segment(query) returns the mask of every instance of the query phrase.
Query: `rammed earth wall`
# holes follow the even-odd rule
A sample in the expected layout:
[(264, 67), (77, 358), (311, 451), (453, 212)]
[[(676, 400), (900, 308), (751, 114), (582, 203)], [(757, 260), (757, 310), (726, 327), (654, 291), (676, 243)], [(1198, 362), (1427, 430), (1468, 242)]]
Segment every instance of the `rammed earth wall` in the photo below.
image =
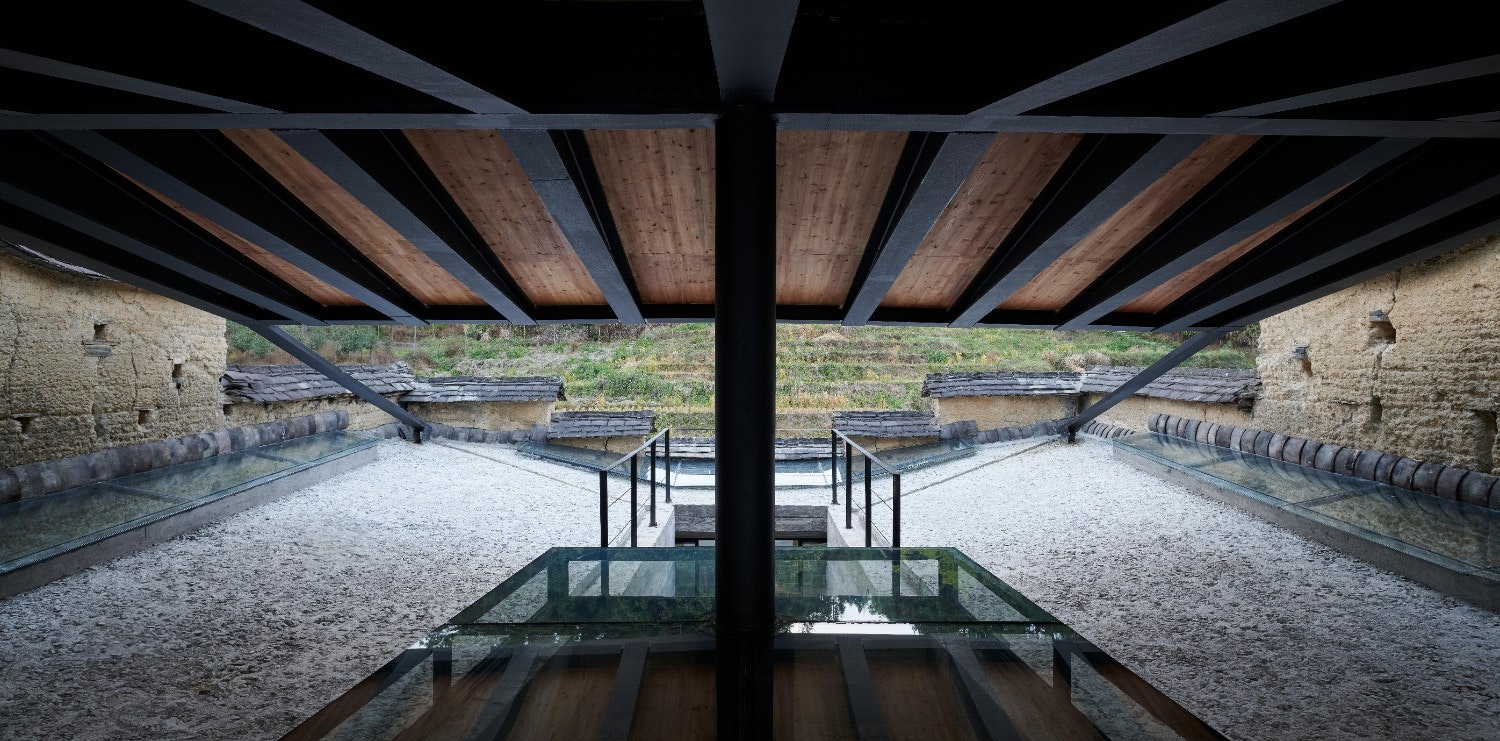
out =
[[(1491, 237), (1455, 252), (1345, 290), (1262, 321), (1258, 365), (1265, 392), (1255, 408), (1253, 427), (1478, 471), (1497, 473), (1496, 415), (1500, 408), (1500, 236)], [(1370, 321), (1371, 311), (1383, 312), (1388, 321)], [(1306, 347), (1306, 359), (1292, 356), (1295, 347)]]
[(223, 428), (219, 382), (225, 366), (225, 320), (121, 283), (72, 276), (0, 253), (0, 347), (4, 348), (0, 393), (0, 468)]

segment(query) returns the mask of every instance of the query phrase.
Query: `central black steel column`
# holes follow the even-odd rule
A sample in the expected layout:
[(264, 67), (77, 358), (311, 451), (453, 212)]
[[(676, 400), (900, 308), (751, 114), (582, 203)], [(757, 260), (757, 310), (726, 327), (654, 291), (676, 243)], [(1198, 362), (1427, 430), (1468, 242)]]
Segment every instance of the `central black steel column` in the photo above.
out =
[(723, 739), (767, 739), (771, 738), (774, 526), (775, 302), (775, 124), (762, 106), (731, 105), (719, 120), (716, 133), (716, 311), (715, 371), (717, 548), (716, 573), (718, 738)]

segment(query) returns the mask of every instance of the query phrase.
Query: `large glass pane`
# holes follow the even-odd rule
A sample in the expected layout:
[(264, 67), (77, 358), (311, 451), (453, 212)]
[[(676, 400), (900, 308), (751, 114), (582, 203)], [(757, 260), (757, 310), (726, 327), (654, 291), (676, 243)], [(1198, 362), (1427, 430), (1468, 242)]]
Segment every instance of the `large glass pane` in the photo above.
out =
[(129, 491), (106, 484), (98, 484), (0, 506), (0, 564), (65, 543), (80, 537), (138, 519), (178, 505), (181, 500)]
[(117, 480), (120, 485), (164, 495), (196, 499), (239, 486), (265, 476), (292, 468), (296, 464), (248, 454), (237, 454), (217, 457), (158, 470)]

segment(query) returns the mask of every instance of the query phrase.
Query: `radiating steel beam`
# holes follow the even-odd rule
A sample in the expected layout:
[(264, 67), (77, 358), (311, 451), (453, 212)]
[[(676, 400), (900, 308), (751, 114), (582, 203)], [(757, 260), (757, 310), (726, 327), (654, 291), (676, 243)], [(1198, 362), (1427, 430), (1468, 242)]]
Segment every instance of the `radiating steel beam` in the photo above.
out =
[[(1156, 234), (1117, 271), (1091, 286), (1064, 311), (1059, 323), (1062, 329), (1082, 329), (1197, 265), (1416, 148), (1423, 141), (1412, 139), (1388, 139), (1376, 142), (1317, 174), (1302, 184), (1233, 223), (1215, 220), (1213, 211), (1243, 212), (1245, 198), (1225, 196), (1218, 205), (1208, 203), (1192, 222), (1180, 222), (1167, 232)], [(1279, 175), (1296, 164), (1277, 161), (1272, 175)]]
[(485, 90), (435, 66), (334, 16), (298, 0), (189, 0), (195, 4), (260, 29), (266, 32), (469, 111), (477, 113), (518, 113), (522, 109)]
[(900, 190), (900, 205), (896, 210), (894, 221), (862, 281), (855, 287), (844, 318), (845, 325), (861, 325), (868, 322), (892, 286), (994, 139), (991, 135), (973, 134), (929, 135), (925, 139), (914, 169), (907, 178), (898, 177), (891, 187)]
[(7, 49), (0, 49), (0, 66), (11, 69), (184, 104), (230, 113), (278, 113), (275, 109), (168, 85)]
[(1233, 327), (1223, 327), (1199, 332), (1110, 393), (1069, 420), (1065, 426), (1066, 439), (1070, 442), (1075, 441), (1077, 431), (1085, 425), (1144, 387), (1165, 373), (1175, 368), (1193, 355), (1232, 331)]
[(389, 318), (404, 324), (422, 324), (413, 315), (413, 311), (394, 302), (368, 280), (361, 281), (293, 244), (257, 221), (199, 191), (136, 153), (96, 132), (54, 132), (55, 137), (99, 162), (156, 191), (209, 220), (248, 240), (279, 258), (365, 304)]
[(413, 441), (420, 442), (427, 424), (393, 401), (384, 397), (302, 343), (278, 326), (260, 321), (242, 321), (242, 323), (300, 361), (321, 373), (347, 390), (390, 415), (413, 430)]
[(284, 131), (276, 135), (300, 154), (443, 269), (514, 324), (534, 324), (533, 320), (493, 275), (487, 275), (487, 266), (474, 264), (439, 235), (381, 182), (320, 131)]
[(1208, 9), (990, 104), (976, 111), (976, 115), (1018, 115), (1219, 45), (1335, 4), (1340, 0), (1227, 0)]
[(1500, 73), (1500, 54), (1484, 57), (1337, 87), (1223, 111), (1215, 115), (1244, 117), (1267, 115), (1388, 93)]
[(606, 204), (599, 200), (584, 181), (597, 178), (579, 141), (564, 134), (535, 131), (505, 131), (502, 135), (539, 197), (620, 321), (624, 323), (639, 323), (643, 321), (640, 305), (628, 279), (629, 272), (624, 260), (611, 247), (612, 225)]
[(1208, 139), (1202, 136), (1167, 136), (1146, 148), (1140, 140), (1101, 138), (1070, 167), (1070, 172), (1057, 174), (1065, 179), (1049, 203), (1040, 201), (1032, 207), (1041, 209), (1040, 216), (1021, 226), (996, 252), (985, 272), (988, 277), (977, 280), (966, 292), (953, 327), (973, 327), (992, 311), (1183, 160)]

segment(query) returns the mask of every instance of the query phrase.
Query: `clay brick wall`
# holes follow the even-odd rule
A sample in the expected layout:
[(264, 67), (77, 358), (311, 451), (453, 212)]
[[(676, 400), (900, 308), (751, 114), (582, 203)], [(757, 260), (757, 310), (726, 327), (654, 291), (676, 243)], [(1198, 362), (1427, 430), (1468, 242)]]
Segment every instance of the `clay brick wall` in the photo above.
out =
[[(1481, 471), (1496, 473), (1496, 416), (1500, 409), (1500, 237), (1496, 235), (1449, 254), (1348, 289), (1262, 321), (1258, 365), (1265, 395), (1256, 405), (1253, 426), (1296, 436)], [(1372, 322), (1368, 315), (1375, 310), (1383, 311), (1389, 322)], [(1291, 357), (1295, 346), (1307, 347), (1306, 360)]]
[(219, 381), (225, 367), (225, 320), (121, 283), (73, 276), (0, 253), (0, 346), (5, 348), (0, 386), (0, 468), (223, 428)]
[(1078, 395), (1074, 394), (1057, 395), (1005, 396), (959, 396), (934, 399), (935, 413), (940, 425), (974, 419), (979, 430), (997, 429), (1028, 425), (1036, 422), (1054, 420), (1077, 414)]
[[(225, 404), (223, 408), (224, 425), (237, 426), (285, 420), (312, 414), (343, 411), (347, 413), (349, 419), (348, 430), (368, 430), (397, 421), (392, 416), (372, 404), (352, 395), (345, 395), (335, 397), (271, 403), (242, 403)], [(385, 394), (385, 398), (398, 402), (401, 394)]]

